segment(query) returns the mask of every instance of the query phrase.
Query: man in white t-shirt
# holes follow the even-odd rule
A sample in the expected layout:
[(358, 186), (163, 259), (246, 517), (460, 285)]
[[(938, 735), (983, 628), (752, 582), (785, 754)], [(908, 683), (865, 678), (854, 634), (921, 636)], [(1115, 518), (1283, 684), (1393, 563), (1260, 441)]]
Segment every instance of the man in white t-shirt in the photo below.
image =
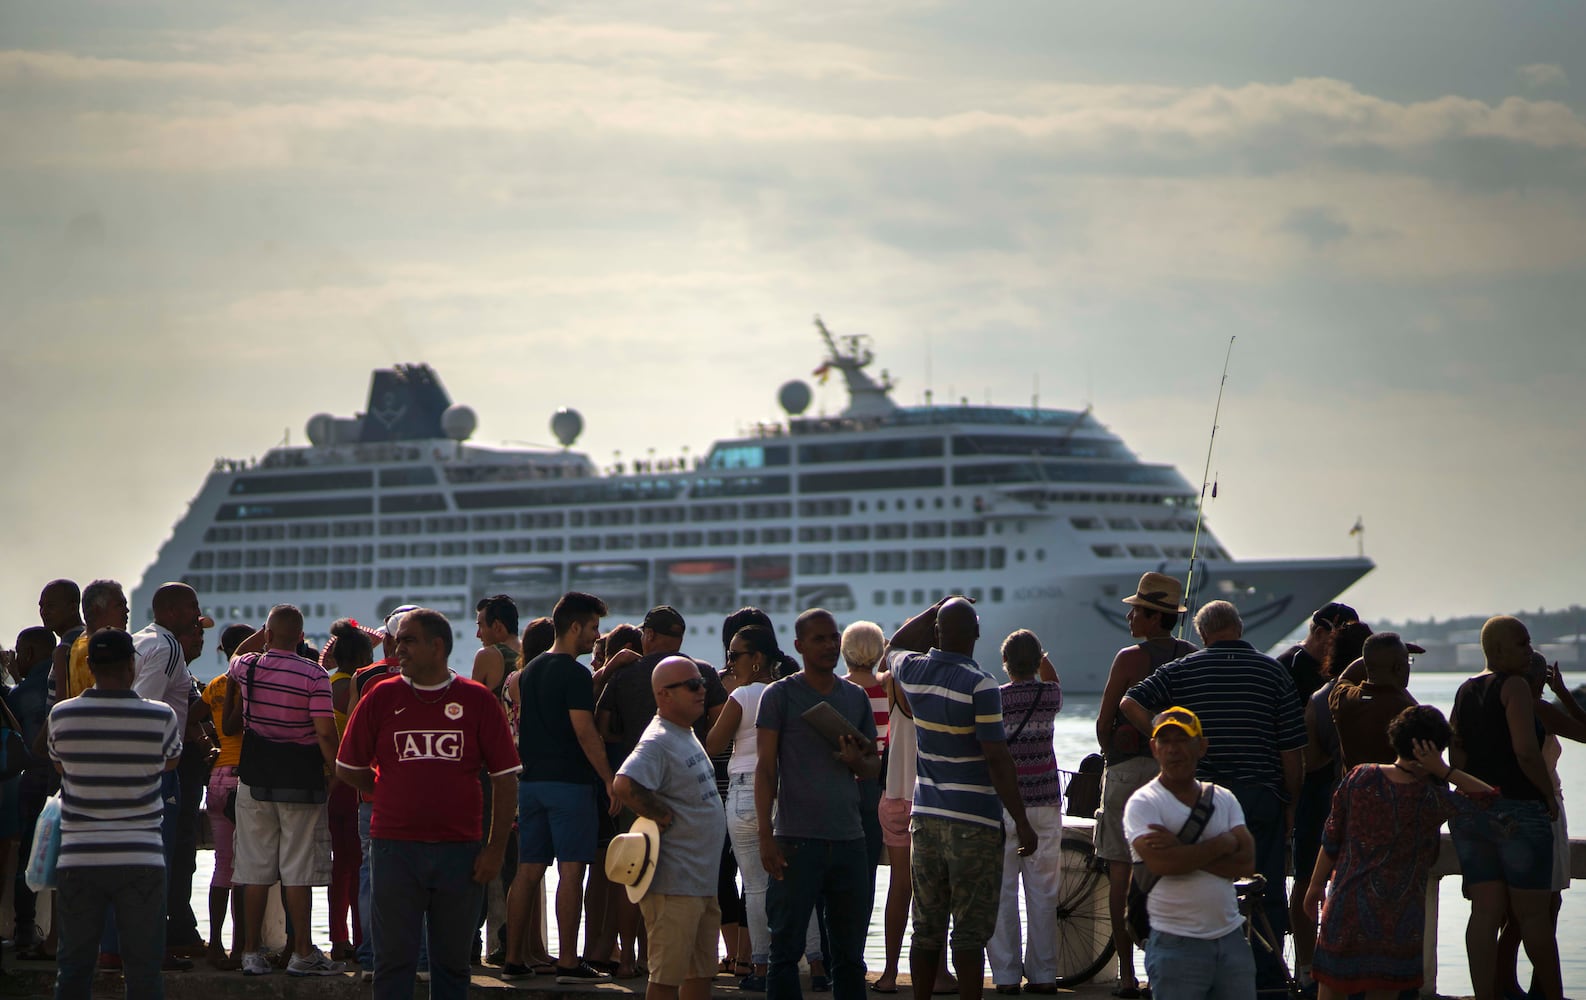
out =
[(1152, 719), (1151, 750), (1160, 767), (1159, 776), (1137, 790), (1125, 805), (1123, 826), (1134, 858), (1159, 877), (1147, 900), (1151, 932), (1146, 944), (1146, 970), (1156, 1000), (1253, 1000), (1256, 994), (1254, 958), (1244, 934), (1233, 881), (1255, 871), (1255, 846), (1238, 801), (1230, 790), (1214, 785), (1212, 812), (1200, 836), (1191, 844), (1182, 844), (1178, 836), (1202, 792), (1195, 771), (1208, 746), (1197, 716), (1186, 708), (1172, 707)]

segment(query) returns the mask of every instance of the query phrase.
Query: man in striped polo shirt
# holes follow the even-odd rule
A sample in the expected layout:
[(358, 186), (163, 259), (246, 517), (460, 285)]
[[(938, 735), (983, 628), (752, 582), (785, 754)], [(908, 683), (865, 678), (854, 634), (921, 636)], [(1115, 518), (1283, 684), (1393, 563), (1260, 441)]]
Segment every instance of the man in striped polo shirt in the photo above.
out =
[[(1285, 849), (1293, 832), (1294, 810), (1303, 780), (1303, 749), (1307, 741), (1302, 706), (1289, 671), (1242, 639), (1243, 626), (1237, 609), (1227, 601), (1212, 601), (1197, 611), (1193, 622), (1206, 648), (1165, 664), (1129, 689), (1120, 704), (1120, 710), (1141, 732), (1150, 733), (1153, 716), (1175, 705), (1187, 708), (1198, 717), (1209, 744), (1197, 770), (1200, 777), (1232, 790), (1239, 800), (1256, 847), (1256, 869), (1268, 882), (1263, 903), (1272, 926), (1279, 935), (1287, 931), (1287, 909)], [(1256, 949), (1258, 989), (1282, 988), (1283, 970), (1269, 951)]]
[(310, 888), (329, 884), (331, 861), (326, 809), (327, 787), (325, 768), (334, 765), (338, 744), (328, 674), (316, 663), (295, 654), (303, 636), (303, 615), (297, 607), (282, 603), (271, 610), (265, 628), (240, 644), (230, 666), (223, 722), (226, 735), (244, 734), (235, 801), (236, 824), (233, 882), (244, 887), (245, 914), (242, 971), (247, 977), (268, 974), (271, 968), (261, 948), (260, 934), (270, 887), (279, 880), (294, 937), (287, 973), (296, 976), (340, 975), (343, 963), (330, 961), (311, 941)]
[(1004, 730), (999, 686), (972, 658), (979, 631), (978, 619), (969, 600), (952, 596), (912, 618), (894, 634), (886, 659), (902, 701), (911, 709), (917, 732), (917, 774), (911, 823), (912, 844), (913, 929), (909, 964), (916, 997), (932, 994), (951, 916), (951, 949), (962, 1000), (978, 1000), (983, 994), (985, 946), (995, 929), (1000, 901), (1003, 851), (1003, 809), (1013, 819), (1021, 857), (1034, 854), (1039, 839), (1026, 816)]
[(128, 1000), (163, 997), (161, 965), (165, 939), (165, 860), (160, 830), (162, 814), (161, 776), (178, 765), (182, 744), (175, 713), (165, 704), (140, 698), (133, 690), (135, 647), (131, 636), (122, 629), (105, 629), (89, 638), (87, 653), (95, 684), (77, 697), (58, 704), (50, 713), (49, 753), (62, 777), (61, 845), (58, 863), (57, 902), (60, 926), (56, 998), (89, 997), (107, 909), (113, 908), (120, 933), (121, 956)]

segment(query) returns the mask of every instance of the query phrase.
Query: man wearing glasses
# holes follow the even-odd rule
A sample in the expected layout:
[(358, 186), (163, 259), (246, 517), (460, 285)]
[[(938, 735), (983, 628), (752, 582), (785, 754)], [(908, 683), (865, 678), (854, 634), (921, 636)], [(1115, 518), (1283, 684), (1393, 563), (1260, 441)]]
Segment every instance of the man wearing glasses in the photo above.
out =
[(706, 683), (694, 661), (684, 656), (669, 656), (657, 664), (650, 678), (657, 711), (615, 777), (614, 791), (619, 801), (637, 814), (655, 821), (662, 831), (654, 878), (639, 904), (646, 926), (650, 969), (647, 1000), (673, 1000), (681, 992), (685, 1000), (707, 1000), (716, 967), (716, 936), (722, 919), (717, 898), (718, 869), (726, 832), (725, 817), (716, 788), (714, 767), (691, 727), (706, 713)]

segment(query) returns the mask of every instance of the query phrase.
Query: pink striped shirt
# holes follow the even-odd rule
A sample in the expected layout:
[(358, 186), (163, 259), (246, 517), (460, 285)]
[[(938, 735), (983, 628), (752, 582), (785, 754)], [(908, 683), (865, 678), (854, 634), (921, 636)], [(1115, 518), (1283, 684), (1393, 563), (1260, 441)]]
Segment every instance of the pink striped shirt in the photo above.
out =
[[(311, 745), (317, 742), (313, 718), (335, 718), (328, 675), (318, 664), (286, 651), (271, 649), (262, 654), (241, 656), (232, 661), (229, 675), (239, 688), (246, 728), (269, 740)], [(252, 690), (249, 684), (250, 667), (254, 662)]]

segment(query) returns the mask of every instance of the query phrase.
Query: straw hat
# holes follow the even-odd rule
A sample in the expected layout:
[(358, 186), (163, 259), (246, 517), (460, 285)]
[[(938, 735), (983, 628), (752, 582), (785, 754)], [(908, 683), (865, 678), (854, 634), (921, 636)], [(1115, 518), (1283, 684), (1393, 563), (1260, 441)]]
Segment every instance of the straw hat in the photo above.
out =
[(631, 901), (638, 902), (647, 892), (655, 874), (660, 842), (660, 829), (653, 820), (640, 816), (635, 821), (629, 831), (614, 838), (607, 849), (605, 869), (608, 878), (613, 882), (625, 886)]
[(1135, 595), (1122, 599), (1124, 603), (1167, 614), (1184, 613), (1187, 609), (1182, 603), (1183, 587), (1178, 580), (1170, 576), (1155, 572), (1147, 572), (1141, 578)]

